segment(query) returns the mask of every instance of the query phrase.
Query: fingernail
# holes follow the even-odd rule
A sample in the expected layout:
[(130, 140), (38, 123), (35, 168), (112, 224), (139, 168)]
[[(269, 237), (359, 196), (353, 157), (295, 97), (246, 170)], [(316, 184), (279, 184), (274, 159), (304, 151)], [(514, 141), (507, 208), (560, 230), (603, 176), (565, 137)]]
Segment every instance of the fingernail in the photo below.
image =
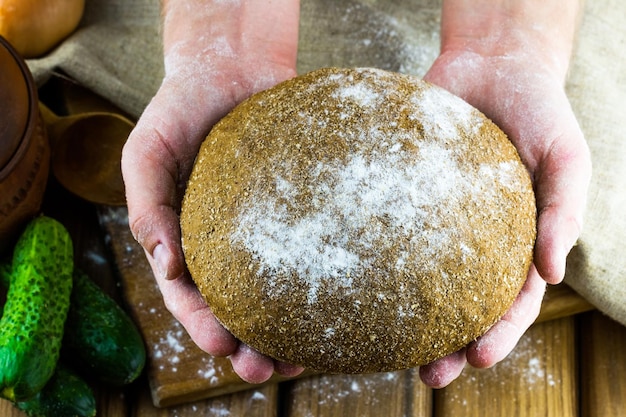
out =
[(157, 274), (159, 278), (168, 279), (167, 272), (167, 253), (166, 249), (163, 244), (160, 244), (155, 247), (153, 251), (153, 255), (154, 265), (156, 269), (155, 273)]

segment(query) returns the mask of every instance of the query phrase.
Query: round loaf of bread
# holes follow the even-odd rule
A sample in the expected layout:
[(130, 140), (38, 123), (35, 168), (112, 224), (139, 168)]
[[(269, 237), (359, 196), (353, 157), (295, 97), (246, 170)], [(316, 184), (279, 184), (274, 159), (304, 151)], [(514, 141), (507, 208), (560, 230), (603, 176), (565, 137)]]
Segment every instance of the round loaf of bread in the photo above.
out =
[(425, 364), (458, 350), (488, 330), (508, 310), (523, 285), (531, 263), (536, 230), (535, 198), (528, 173), (506, 135), (481, 113), (456, 96), (415, 77), (367, 68), (353, 69), (326, 68), (297, 77), (251, 97), (216, 124), (200, 148), (185, 194), (181, 214), (182, 243), (189, 272), (217, 318), (235, 337), (272, 358), (324, 372), (355, 373), (397, 370)]

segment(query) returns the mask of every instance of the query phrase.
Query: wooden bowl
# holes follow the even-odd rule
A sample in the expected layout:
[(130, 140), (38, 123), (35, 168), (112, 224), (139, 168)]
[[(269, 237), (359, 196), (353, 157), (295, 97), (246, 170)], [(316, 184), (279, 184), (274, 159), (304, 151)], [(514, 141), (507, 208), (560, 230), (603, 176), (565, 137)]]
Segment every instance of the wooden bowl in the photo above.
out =
[(50, 158), (50, 149), (44, 125), (39, 112), (37, 90), (27, 65), (15, 50), (4, 38), (0, 37), (0, 113), (2, 117), (0, 121), (0, 254), (10, 249), (25, 223), (31, 218), (39, 213), (48, 177)]

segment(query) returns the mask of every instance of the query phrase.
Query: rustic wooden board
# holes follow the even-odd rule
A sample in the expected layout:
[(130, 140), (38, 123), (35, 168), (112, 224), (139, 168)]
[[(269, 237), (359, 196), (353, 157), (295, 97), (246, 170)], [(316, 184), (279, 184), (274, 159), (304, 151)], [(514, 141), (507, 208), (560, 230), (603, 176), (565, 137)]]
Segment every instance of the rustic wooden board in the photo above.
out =
[[(533, 327), (505, 363), (487, 371), (466, 369), (460, 379), (444, 390), (435, 391), (436, 402), (432, 404), (433, 392), (419, 382), (416, 370), (360, 376), (326, 375), (311, 376), (278, 385), (270, 384), (259, 387), (243, 384), (232, 372), (227, 359), (213, 359), (214, 370), (206, 368), (202, 378), (193, 377), (205, 360), (205, 355), (195, 347), (165, 309), (142, 251), (130, 236), (124, 208), (100, 208), (99, 220), (107, 232), (107, 240), (122, 281), (122, 292), (130, 311), (141, 327), (151, 352), (148, 374), (151, 389), (143, 389), (144, 379), (138, 393), (97, 389), (99, 415), (120, 417), (132, 415), (145, 417), (188, 416), (201, 414), (264, 417), (283, 415), (292, 417), (307, 416), (405, 416), (418, 417), (435, 415), (492, 415), (481, 413), (486, 409), (497, 415), (506, 415), (515, 408), (513, 415), (533, 415), (537, 411), (553, 410), (544, 415), (567, 415), (578, 391), (582, 397), (585, 415), (619, 415), (625, 392), (624, 378), (626, 330), (598, 314), (584, 324), (582, 330), (584, 351), (580, 354), (590, 360), (581, 360), (584, 386), (571, 388), (571, 350), (576, 346), (567, 327), (569, 323), (555, 325), (559, 320)], [(116, 291), (97, 227), (85, 227), (97, 221), (86, 208), (65, 204), (62, 210), (52, 213), (66, 223), (77, 244), (77, 260), (110, 294)], [(557, 286), (548, 291), (541, 320), (549, 320), (588, 309), (589, 305), (566, 286)], [(0, 401), (0, 415), (20, 417), (26, 416), (6, 401)], [(129, 295), (134, 292), (140, 301), (133, 302)], [(186, 403), (166, 409), (162, 405)], [(230, 395), (219, 395), (231, 391), (241, 391)], [(168, 354), (154, 355), (159, 349)], [(184, 361), (190, 361), (186, 367), (179, 364)]]
[(432, 417), (432, 390), (421, 383), (417, 369), (367, 375), (319, 375), (311, 376), (287, 383), (283, 383), (283, 401), (284, 415), (291, 417), (345, 417), (349, 416), (426, 417)]
[(159, 407), (179, 404), (251, 388), (234, 373), (228, 359), (224, 358), (216, 358), (200, 350), (189, 337), (183, 327), (166, 309), (143, 250), (133, 238), (128, 226), (127, 212), (126, 208), (104, 207), (100, 211), (100, 221), (106, 233), (122, 284), (122, 290), (130, 312), (139, 326), (145, 341), (148, 354), (147, 370), (154, 404)]
[(598, 312), (594, 312), (584, 315), (580, 329), (580, 357), (585, 359), (580, 362), (581, 384), (581, 417), (618, 417), (626, 415), (626, 342), (626, 328)]
[(142, 392), (135, 404), (133, 416), (138, 417), (194, 417), (198, 416), (263, 417), (274, 417), (278, 416), (279, 396), (279, 384), (266, 384), (266, 385), (235, 393), (179, 405), (167, 408), (159, 408), (154, 406), (151, 396), (147, 390)]
[[(142, 249), (133, 238), (128, 227), (127, 210), (123, 208), (104, 207), (99, 210), (100, 222), (108, 237), (113, 257), (118, 270), (124, 296), (132, 315), (140, 327), (145, 339), (149, 356), (148, 373), (154, 405), (159, 406), (174, 405), (249, 389), (254, 387), (242, 381), (233, 371), (228, 360), (224, 358), (215, 358), (201, 351), (190, 339), (183, 328), (165, 308), (162, 298)], [(544, 304), (544, 312), (539, 320), (553, 319), (592, 309), (587, 302), (566, 286), (558, 286), (550, 288)], [(282, 379), (274, 377), (270, 382), (276, 382)]]
[(434, 417), (506, 416), (533, 417), (537, 416), (574, 417), (578, 415), (577, 388), (577, 371), (574, 317), (567, 317), (535, 325), (525, 334), (513, 352), (502, 362), (492, 368), (485, 370), (466, 368), (459, 378), (446, 388), (435, 392)]

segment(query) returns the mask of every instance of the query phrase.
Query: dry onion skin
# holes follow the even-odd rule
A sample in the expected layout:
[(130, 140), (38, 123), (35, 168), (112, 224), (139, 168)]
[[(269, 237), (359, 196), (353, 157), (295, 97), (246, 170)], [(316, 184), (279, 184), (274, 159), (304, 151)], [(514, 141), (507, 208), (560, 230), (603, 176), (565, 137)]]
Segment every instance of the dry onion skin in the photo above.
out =
[(214, 314), (234, 336), (272, 358), (329, 373), (363, 373), (403, 369), (429, 363), (461, 348), (484, 333), (508, 310), (524, 283), (532, 258), (536, 229), (535, 200), (530, 178), (517, 152), (504, 133), (484, 115), (459, 98), (416, 77), (367, 68), (348, 69), (325, 68), (294, 78), (251, 97), (216, 124), (202, 145), (188, 183), (181, 212), (182, 244), (190, 273)]

